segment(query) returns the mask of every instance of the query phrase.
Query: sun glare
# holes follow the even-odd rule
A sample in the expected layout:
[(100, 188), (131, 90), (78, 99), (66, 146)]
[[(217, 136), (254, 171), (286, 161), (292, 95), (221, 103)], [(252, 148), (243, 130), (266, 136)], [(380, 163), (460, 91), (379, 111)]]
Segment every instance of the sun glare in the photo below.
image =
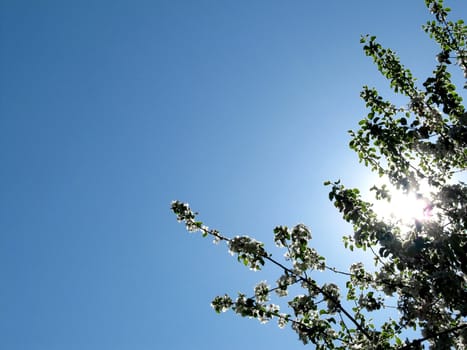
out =
[(422, 197), (427, 197), (429, 192), (427, 188), (423, 186), (422, 187), (418, 194), (410, 192), (408, 193), (404, 193), (388, 183), (385, 183), (389, 191), (392, 200), (389, 202), (385, 200), (375, 200), (373, 208), (378, 215), (387, 219), (392, 219), (399, 220), (403, 223), (408, 224), (412, 224), (415, 220), (420, 221), (428, 220), (432, 214), (430, 204), (427, 199)]

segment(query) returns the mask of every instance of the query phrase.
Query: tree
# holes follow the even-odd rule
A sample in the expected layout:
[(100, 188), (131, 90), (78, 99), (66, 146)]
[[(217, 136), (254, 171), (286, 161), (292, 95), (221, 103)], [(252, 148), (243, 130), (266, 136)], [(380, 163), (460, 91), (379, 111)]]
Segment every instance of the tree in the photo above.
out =
[[(230, 309), (244, 317), (256, 318), (263, 323), (276, 318), (280, 327), (290, 325), (304, 344), (313, 343), (317, 349), (422, 349), (427, 343), (431, 349), (466, 349), (467, 343), (467, 185), (454, 177), (467, 169), (467, 113), (449, 72), (457, 65), (467, 79), (467, 29), (462, 20), (455, 22), (448, 20), (449, 8), (445, 7), (442, 0), (425, 0), (426, 5), (435, 18), (422, 27), (439, 46), (438, 62), (432, 74), (418, 87), (409, 69), (401, 64), (395, 52), (380, 45), (374, 36), (364, 36), (361, 40), (365, 54), (371, 57), (396, 94), (404, 96), (408, 101), (407, 107), (399, 107), (380, 96), (376, 89), (365, 86), (361, 94), (369, 111), (367, 117), (360, 121), (358, 131), (349, 131), (351, 137), (350, 146), (357, 154), (362, 163), (404, 193), (412, 192), (425, 202), (426, 217), (409, 223), (393, 218), (381, 218), (375, 212), (372, 203), (363, 200), (358, 189), (347, 189), (339, 182), (325, 182), (330, 188), (329, 197), (346, 221), (353, 225), (353, 235), (343, 238), (345, 248), (367, 250), (374, 255), (375, 269), (370, 271), (360, 262), (353, 263), (347, 271), (338, 271), (327, 265), (326, 259), (310, 246), (311, 232), (305, 225), (300, 224), (292, 228), (281, 226), (274, 229), (274, 243), (286, 250), (286, 262), (281, 262), (266, 251), (263, 244), (247, 236), (227, 237), (203, 224), (187, 203), (176, 201), (171, 204), (178, 220), (184, 222), (188, 231), (202, 234), (227, 243), (230, 253), (237, 256), (237, 260), (255, 271), (267, 263), (277, 266), (281, 274), (272, 288), (264, 282), (258, 283), (251, 298), (242, 292), (235, 298), (227, 295), (215, 297), (211, 305), (218, 314)], [(387, 296), (396, 298), (400, 318), (387, 320), (379, 326), (371, 322), (372, 315), (383, 310)], [(313, 270), (326, 270), (346, 276), (345, 294), (335, 283), (319, 284), (310, 276)], [(271, 297), (286, 298), (292, 284), (301, 287), (303, 293), (288, 298), (288, 313), (280, 310), (280, 306), (270, 302)], [(386, 186), (371, 186), (377, 200), (391, 201), (391, 193)], [(417, 337), (403, 339), (408, 328), (418, 330)], [(429, 192), (421, 191), (422, 183), (429, 186)]]

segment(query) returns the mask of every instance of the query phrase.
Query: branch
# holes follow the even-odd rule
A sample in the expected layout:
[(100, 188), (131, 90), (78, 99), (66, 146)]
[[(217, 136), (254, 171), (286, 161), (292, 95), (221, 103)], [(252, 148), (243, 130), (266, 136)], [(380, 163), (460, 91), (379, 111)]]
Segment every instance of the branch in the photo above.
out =
[(325, 268), (335, 273), (344, 275), (349, 276), (354, 276), (353, 274), (346, 272), (338, 270), (334, 267), (328, 266), (326, 264)]
[(441, 336), (447, 334), (455, 332), (462, 329), (467, 328), (467, 324), (462, 324), (464, 325), (459, 326), (439, 332), (432, 335), (417, 339), (412, 341), (408, 344), (398, 349), (401, 350), (409, 350), (413, 348), (413, 346), (418, 345), (427, 340)]
[(310, 284), (309, 280), (304, 278), (300, 275), (298, 275), (293, 271), (277, 261), (269, 256), (265, 255), (264, 258), (277, 266), (281, 268), (285, 271), (295, 276), (299, 280), (305, 283), (326, 297), (326, 298), (330, 299), (335, 303), (337, 308), (345, 315), (368, 340), (373, 340), (373, 338), (363, 327), (341, 304), (339, 300), (335, 298), (331, 295), (318, 286), (314, 284)]

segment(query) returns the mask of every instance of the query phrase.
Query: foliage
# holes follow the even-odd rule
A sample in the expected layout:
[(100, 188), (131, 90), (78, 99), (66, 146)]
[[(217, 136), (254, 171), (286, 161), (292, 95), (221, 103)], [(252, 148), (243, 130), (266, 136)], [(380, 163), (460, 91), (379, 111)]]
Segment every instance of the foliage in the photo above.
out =
[[(381, 46), (374, 36), (364, 36), (361, 40), (365, 54), (371, 57), (394, 91), (408, 99), (407, 106), (399, 107), (381, 97), (376, 89), (365, 86), (360, 94), (370, 112), (359, 124), (359, 131), (350, 131), (350, 145), (363, 163), (380, 176), (387, 177), (392, 185), (404, 192), (413, 192), (426, 201), (429, 217), (406, 224), (394, 219), (382, 219), (374, 212), (372, 204), (363, 200), (358, 189), (347, 189), (339, 181), (324, 183), (330, 187), (329, 199), (353, 227), (353, 235), (344, 238), (345, 248), (370, 250), (375, 256), (375, 269), (370, 271), (360, 262), (353, 263), (348, 271), (337, 271), (326, 264), (325, 258), (310, 246), (311, 232), (305, 225), (300, 224), (292, 228), (282, 226), (274, 228), (274, 242), (285, 250), (286, 263), (281, 263), (266, 251), (263, 244), (247, 236), (228, 237), (203, 225), (188, 205), (177, 201), (172, 203), (172, 208), (179, 221), (183, 221), (190, 232), (200, 231), (204, 236), (212, 236), (216, 242), (225, 241), (231, 254), (250, 269), (257, 270), (267, 263), (277, 266), (281, 273), (273, 288), (263, 281), (255, 287), (253, 297), (239, 294), (235, 299), (227, 295), (215, 297), (211, 305), (219, 313), (231, 309), (242, 316), (257, 318), (261, 323), (276, 318), (280, 327), (290, 325), (304, 344), (313, 343), (317, 349), (422, 349), (427, 343), (431, 349), (467, 348), (467, 188), (464, 182), (454, 180), (454, 174), (465, 171), (467, 164), (467, 113), (452, 81), (450, 69), (457, 65), (467, 79), (467, 28), (461, 20), (454, 22), (448, 20), (449, 9), (439, 0), (426, 0), (426, 5), (435, 18), (423, 28), (439, 46), (438, 62), (432, 73), (419, 88), (409, 69), (403, 66), (394, 52)], [(318, 284), (310, 275), (315, 270), (327, 270), (347, 276), (345, 293), (334, 283)], [(396, 297), (399, 320), (389, 319), (377, 327), (371, 321), (373, 313), (384, 312), (386, 297)], [(286, 298), (292, 285), (298, 285), (304, 293), (289, 298), (288, 313), (269, 301), (273, 294)], [(391, 195), (386, 187), (373, 186), (377, 199), (391, 201)], [(419, 339), (403, 339), (407, 329), (418, 329)], [(420, 187), (424, 182), (430, 186), (430, 193), (421, 192)]]

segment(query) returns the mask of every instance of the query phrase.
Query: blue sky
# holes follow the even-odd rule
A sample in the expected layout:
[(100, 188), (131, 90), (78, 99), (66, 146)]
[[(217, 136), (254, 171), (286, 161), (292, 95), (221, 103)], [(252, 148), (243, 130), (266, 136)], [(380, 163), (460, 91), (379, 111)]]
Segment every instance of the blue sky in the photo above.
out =
[[(362, 84), (375, 85), (388, 92), (370, 59), (364, 56), (359, 43), (360, 34), (375, 33), (383, 44), (397, 50), (405, 64), (422, 77), (433, 68), (435, 47), (420, 28), (429, 17), (422, 1), (201, 1), (26, 1), (0, 0), (0, 264), (0, 347), (7, 349), (238, 349), (301, 347), (291, 331), (226, 314), (216, 315), (209, 306), (212, 297), (225, 292), (251, 291), (256, 281), (276, 279), (273, 269), (254, 274), (236, 263), (222, 247), (184, 232), (169, 210), (172, 199), (188, 201), (206, 223), (228, 235), (247, 234), (272, 245), (272, 227), (303, 222), (312, 227), (315, 247), (334, 265), (345, 269), (351, 259), (368, 259), (342, 251), (341, 236), (350, 232), (327, 199), (327, 189), (322, 186), (323, 180), (341, 179), (350, 186), (366, 186), (370, 177), (349, 149), (346, 130), (355, 128), (366, 111), (358, 96)], [(457, 14), (467, 13), (467, 4), (452, 4)]]

